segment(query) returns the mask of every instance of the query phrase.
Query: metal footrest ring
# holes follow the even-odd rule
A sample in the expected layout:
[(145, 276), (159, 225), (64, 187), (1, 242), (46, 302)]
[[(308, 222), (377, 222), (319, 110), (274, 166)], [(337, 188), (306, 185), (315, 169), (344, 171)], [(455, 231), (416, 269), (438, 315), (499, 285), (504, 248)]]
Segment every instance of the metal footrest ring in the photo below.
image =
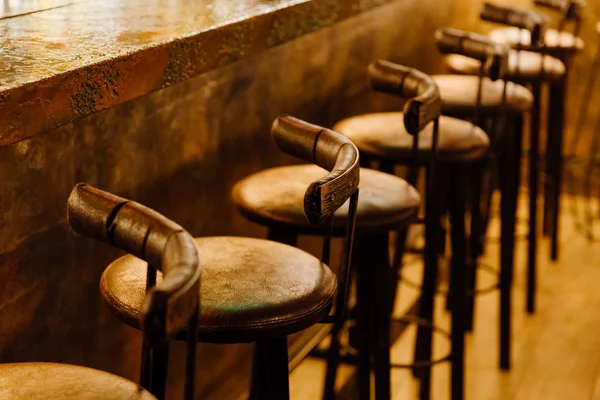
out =
[[(416, 316), (407, 315), (400, 318), (392, 318), (392, 323), (411, 324), (415, 324), (430, 329), (435, 333), (437, 333), (444, 337), (450, 341), (450, 333), (434, 325), (430, 322)], [(413, 369), (423, 368), (427, 368), (450, 360), (452, 356), (451, 352), (443, 357), (429, 360), (418, 360), (413, 363), (406, 364), (392, 363), (390, 367), (394, 368)]]
[[(499, 278), (500, 272), (490, 265), (485, 263), (479, 262), (476, 268), (481, 268), (486, 271), (492, 273), (498, 277), (497, 281), (492, 285), (482, 288), (477, 289), (473, 292), (477, 295), (486, 294), (495, 290), (499, 290)], [(412, 288), (420, 291), (421, 285), (411, 280), (400, 274), (399, 281), (400, 282)], [(444, 296), (448, 294), (448, 290), (444, 289), (436, 288), (435, 294)], [(472, 295), (471, 291), (467, 291), (467, 295)]]

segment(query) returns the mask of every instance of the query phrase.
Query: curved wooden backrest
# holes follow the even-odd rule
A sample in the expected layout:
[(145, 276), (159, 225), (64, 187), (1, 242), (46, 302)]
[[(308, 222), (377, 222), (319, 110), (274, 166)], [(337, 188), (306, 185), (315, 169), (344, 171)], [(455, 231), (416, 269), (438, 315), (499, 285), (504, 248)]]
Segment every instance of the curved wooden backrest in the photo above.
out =
[(414, 135), (421, 131), (432, 121), (439, 117), (441, 110), (441, 104), (439, 88), (430, 76), (412, 68), (382, 60), (378, 60), (371, 63), (368, 68), (368, 72), (373, 90), (408, 98), (404, 108), (404, 122), (407, 132)]
[(585, 8), (585, 3), (578, 1), (571, 1), (568, 5), (563, 11), (563, 16), (561, 17), (565, 20), (578, 21), (582, 21), (582, 10), (584, 6)]
[(480, 13), (480, 18), (486, 20), (524, 29), (530, 32), (531, 38), (531, 44), (535, 46), (543, 46), (545, 32), (550, 19), (547, 15), (535, 11), (530, 9), (522, 9), (499, 6), (489, 2), (485, 2)]
[(79, 184), (74, 187), (68, 200), (67, 213), (68, 223), (75, 232), (103, 241), (128, 252), (146, 261), (163, 273), (163, 280), (148, 292), (144, 301), (142, 316), (142, 325), (145, 337), (153, 343), (161, 343), (168, 340), (185, 327), (198, 306), (201, 267), (198, 249), (194, 238), (181, 227), (158, 213), (142, 205), (108, 193), (86, 184)]
[(459, 54), (481, 61), (484, 68), (484, 74), (494, 80), (500, 79), (505, 76), (509, 68), (508, 63), (509, 47), (495, 42), (485, 36), (461, 30), (450, 28), (441, 28), (436, 31), (435, 35), (437, 46), (441, 53), (446, 54)]
[(355, 145), (343, 135), (328, 129), (314, 125), (290, 116), (282, 115), (274, 121), (271, 132), (274, 141), (280, 149), (286, 153), (315, 164), (327, 169), (330, 173), (310, 185), (305, 193), (304, 206), (306, 216), (310, 224), (315, 225), (319, 224), (325, 220), (344, 204), (357, 189), (359, 182), (359, 152)]
[(585, 1), (577, 0), (534, 0), (535, 5), (536, 5), (559, 11), (563, 13), (563, 18), (567, 20), (581, 20), (582, 16), (581, 17), (582, 10), (586, 5)]
[(573, 0), (534, 0), (534, 4), (556, 10), (561, 11), (565, 9), (572, 1)]

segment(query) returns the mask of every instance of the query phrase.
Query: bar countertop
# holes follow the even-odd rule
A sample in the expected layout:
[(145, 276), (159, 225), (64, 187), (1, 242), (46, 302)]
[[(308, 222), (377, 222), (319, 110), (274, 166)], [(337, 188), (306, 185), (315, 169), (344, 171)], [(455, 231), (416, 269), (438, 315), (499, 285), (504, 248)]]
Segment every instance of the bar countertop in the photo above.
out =
[(171, 0), (167, 2), (160, 0), (40, 0), (36, 1), (6, 0), (0, 7), (1, 53), (0, 76), (0, 146), (7, 145), (146, 94), (253, 55), (393, 0)]

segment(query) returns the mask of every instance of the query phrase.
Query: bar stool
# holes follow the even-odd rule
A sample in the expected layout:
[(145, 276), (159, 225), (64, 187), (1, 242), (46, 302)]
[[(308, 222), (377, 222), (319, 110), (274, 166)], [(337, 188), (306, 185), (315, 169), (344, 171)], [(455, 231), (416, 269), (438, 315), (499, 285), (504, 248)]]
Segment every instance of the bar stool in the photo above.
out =
[[(338, 122), (333, 128), (352, 140), (360, 150), (363, 158), (378, 163), (381, 170), (393, 172), (395, 166), (426, 167), (424, 272), (419, 305), (418, 317), (429, 324), (418, 324), (417, 341), (415, 348), (415, 362), (410, 365), (393, 365), (393, 367), (408, 367), (413, 369), (420, 380), (420, 399), (430, 399), (431, 365), (446, 360), (451, 361), (451, 399), (460, 399), (464, 398), (464, 348), (466, 289), (466, 275), (465, 268), (468, 256), (465, 226), (467, 169), (486, 155), (489, 147), (489, 141), (484, 131), (469, 122), (441, 115), (436, 122), (421, 125), (420, 130), (411, 129), (401, 122), (409, 120), (410, 102), (405, 107), (404, 112), (378, 113), (355, 116)], [(444, 232), (441, 226), (441, 218), (448, 212), (450, 221), (452, 254), (450, 276), (449, 302), (452, 310), (451, 331), (451, 354), (446, 358), (432, 361), (432, 335), (434, 298), (436, 290), (438, 269), (438, 256), (443, 252)], [(431, 77), (413, 70), (418, 79), (410, 80), (404, 78), (402, 67), (385, 61), (376, 61), (370, 65), (369, 72), (374, 90), (402, 97), (410, 93), (419, 92), (431, 85), (439, 90)], [(394, 258), (394, 283), (399, 279), (405, 235), (400, 230)], [(408, 179), (410, 183), (415, 183), (418, 177), (416, 168), (409, 168)], [(435, 139), (439, 125), (439, 140)], [(439, 113), (439, 102), (435, 110)]]
[[(334, 213), (350, 199), (349, 203), (335, 220), (346, 222), (343, 261), (338, 285), (334, 273), (317, 258), (294, 247), (272, 241), (237, 237), (209, 237), (189, 239), (181, 228), (148, 209), (88, 186), (76, 186), (70, 201), (69, 222), (75, 231), (119, 245), (127, 243), (126, 249), (132, 253), (116, 260), (107, 267), (101, 278), (101, 293), (105, 301), (118, 318), (134, 328), (140, 328), (139, 317), (147, 307), (143, 300), (147, 296), (156, 296), (166, 302), (161, 310), (166, 314), (167, 327), (176, 339), (188, 340), (188, 361), (192, 359), (196, 341), (211, 343), (256, 343), (251, 398), (263, 400), (289, 399), (287, 336), (305, 329), (317, 323), (336, 323), (343, 318), (348, 289), (348, 277), (358, 197), (359, 171), (359, 152), (348, 139), (336, 133), (284, 115), (274, 122), (272, 132), (274, 141), (282, 151), (316, 163), (323, 168), (315, 174), (317, 180), (304, 187), (303, 209), (309, 225), (325, 224), (331, 227)], [(142, 372), (142, 386), (148, 387), (158, 399), (165, 399), (169, 346), (165, 342), (143, 348), (143, 371), (151, 371), (148, 377)], [(173, 270), (184, 267), (183, 259), (168, 248), (172, 237), (178, 238), (174, 243), (200, 253), (202, 268), (202, 287), (186, 285), (182, 280), (171, 282), (167, 275)], [(160, 289), (163, 285), (194, 293), (179, 304), (164, 296)], [(182, 311), (195, 304), (199, 297), (200, 308), (184, 330), (177, 322), (183, 317)], [(152, 265), (161, 265), (157, 256), (163, 248), (167, 262), (163, 266), (164, 277)], [(90, 210), (91, 223), (80, 223), (80, 210)], [(187, 371), (190, 393), (193, 386), (193, 362), (189, 361)], [(148, 263), (134, 256), (143, 256)], [(147, 325), (154, 327), (153, 319)], [(112, 212), (99, 213), (98, 209)]]
[[(554, 91), (556, 99), (554, 103), (550, 95), (550, 109), (555, 108), (557, 112), (562, 108), (561, 130), (555, 134), (556, 139), (551, 142), (556, 142), (554, 153), (548, 154), (545, 174), (552, 178), (546, 180), (544, 190), (544, 206), (543, 233), (551, 236), (551, 260), (558, 260), (558, 234), (559, 230), (560, 202), (563, 175), (564, 155), (563, 145), (564, 139), (564, 121), (566, 110), (566, 104), (568, 77), (566, 76), (557, 83), (557, 87)], [(583, 40), (579, 36), (582, 20), (582, 11), (586, 4), (583, 0), (566, 0), (562, 1), (550, 0), (535, 0), (536, 5), (559, 11), (561, 15), (557, 29), (561, 36), (571, 37), (570, 41), (575, 45), (562, 51), (561, 59), (570, 67), (573, 57), (585, 47)], [(572, 32), (568, 32), (565, 28), (568, 24), (572, 24)], [(552, 118), (549, 114), (549, 124)]]
[[(68, 205), (68, 220), (74, 230), (111, 244), (141, 257), (164, 272), (164, 279), (146, 294), (142, 292), (134, 323), (143, 329), (145, 347), (153, 345), (162, 346), (197, 316), (199, 279), (201, 268), (197, 248), (190, 235), (181, 228), (160, 215), (139, 205), (83, 185), (77, 185), (71, 194)], [(0, 365), (0, 399), (37, 399), (94, 400), (106, 399), (123, 400), (157, 400), (154, 396), (135, 383), (109, 373), (79, 366), (51, 363), (17, 363)], [(193, 399), (193, 380), (195, 345), (194, 340), (188, 353), (186, 381), (186, 399)], [(142, 368), (142, 378), (153, 372)]]
[[(535, 296), (537, 277), (537, 203), (539, 180), (539, 141), (540, 131), (541, 85), (545, 83), (559, 81), (565, 74), (565, 65), (557, 58), (537, 52), (511, 49), (509, 53), (508, 66), (505, 77), (509, 81), (529, 86), (534, 98), (531, 114), (529, 160), (529, 218), (527, 288), (527, 311), (532, 314), (535, 309)], [(472, 75), (478, 75), (482, 63), (478, 60), (461, 55), (451, 54), (445, 58), (446, 64), (451, 72), (459, 74)], [(496, 11), (497, 7), (486, 4), (482, 12), (482, 18), (505, 23), (509, 22), (529, 26), (530, 36), (536, 34), (535, 29), (543, 29), (537, 25), (521, 23), (527, 17), (516, 18), (512, 16), (510, 20), (497, 18), (498, 12), (491, 16), (491, 9)], [(506, 12), (502, 17), (513, 15)]]
[[(525, 54), (532, 60), (537, 53), (540, 57), (537, 77), (534, 73), (528, 76), (514, 76), (515, 80), (530, 86), (535, 99), (531, 114), (529, 161), (529, 223), (527, 296), (526, 309), (529, 314), (535, 311), (536, 274), (537, 268), (537, 201), (538, 197), (540, 152), (539, 143), (542, 84), (550, 85), (549, 108), (547, 130), (547, 148), (546, 152), (544, 210), (544, 232), (548, 232), (549, 220), (558, 221), (560, 187), (562, 180), (562, 151), (564, 111), (564, 93), (567, 69), (564, 64), (568, 57), (565, 49), (557, 48), (557, 40), (548, 34), (547, 19), (531, 10), (507, 9), (486, 3), (481, 14), (482, 18), (495, 22), (514, 25), (515, 29), (525, 28), (524, 32), (528, 32), (528, 41), (523, 39), (530, 51), (524, 50), (521, 44), (515, 45), (517, 61), (521, 62), (521, 55)], [(552, 241), (552, 259), (556, 257), (558, 249), (558, 226), (553, 224)], [(552, 210), (548, 209), (551, 204), (558, 207)], [(546, 38), (551, 41), (549, 45), (545, 43)], [(520, 64), (515, 72), (521, 72)], [(559, 192), (550, 192), (553, 187)], [(548, 54), (559, 55), (559, 59)]]
[[(572, 1), (558, 2), (550, 0), (536, 0), (536, 4), (563, 10), (563, 14), (558, 29), (543, 29), (540, 35), (535, 34), (531, 36), (530, 32), (516, 27), (500, 28), (490, 32), (490, 37), (495, 41), (506, 44), (516, 49), (538, 52), (558, 58), (565, 66), (565, 72), (560, 79), (549, 82), (550, 89), (549, 93), (547, 145), (545, 165), (543, 231), (551, 237), (551, 259), (555, 261), (558, 257), (558, 243), (560, 200), (561, 187), (562, 187), (563, 147), (568, 74), (573, 56), (584, 48), (584, 42), (578, 35), (580, 28), (582, 3), (578, 1)], [(531, 16), (534, 10), (526, 10), (504, 9), (511, 13), (520, 12), (528, 12)], [(573, 32), (569, 32), (564, 29), (568, 23), (573, 23)], [(547, 25), (548, 18), (542, 16), (543, 21), (542, 25)]]
[[(85, 184), (77, 184), (68, 199), (67, 212), (68, 223), (75, 232), (105, 242), (130, 253), (126, 258), (146, 261), (145, 268), (154, 277), (157, 269), (162, 272), (162, 279), (158, 282), (154, 281), (135, 298), (136, 293), (130, 293), (140, 305), (138, 309), (121, 309), (122, 315), (130, 318), (130, 324), (144, 331), (140, 385), (161, 399), (161, 375), (167, 372), (162, 364), (163, 350), (169, 346), (169, 341), (197, 319), (201, 268), (198, 248), (193, 239), (183, 228), (159, 214), (141, 205), (102, 191)], [(188, 349), (186, 361), (185, 399), (194, 399), (194, 379), (196, 346), (194, 329), (187, 333)], [(112, 298), (125, 308), (131, 299)], [(119, 278), (127, 282), (127, 270)], [(104, 286), (104, 276), (100, 283), (101, 293)]]
[[(350, 318), (355, 319), (357, 359), (358, 398), (366, 400), (370, 398), (372, 370), (375, 377), (375, 393), (377, 399), (389, 399), (391, 395), (390, 378), (390, 335), (391, 297), (390, 272), (388, 253), (388, 232), (405, 227), (415, 219), (420, 203), (420, 198), (416, 190), (403, 179), (371, 169), (361, 168), (361, 195), (358, 203), (353, 270), (356, 284), (356, 305)], [(339, 224), (341, 215), (334, 215), (332, 232), (326, 227), (311, 226), (297, 214), (303, 198), (302, 186), (320, 174), (319, 169), (309, 165), (295, 165), (268, 169), (245, 178), (236, 184), (232, 192), (232, 199), (241, 214), (251, 221), (267, 227), (269, 239), (295, 245), (299, 235), (322, 236), (327, 249), (332, 237), (343, 235), (345, 231)], [(437, 93), (434, 87), (423, 86), (424, 92), (410, 101), (411, 107), (407, 124), (415, 130), (437, 116), (429, 112), (436, 107)], [(333, 399), (335, 395), (335, 383), (340, 357), (340, 336), (346, 320), (341, 320), (333, 326), (327, 358), (328, 362), (323, 395), (324, 399)], [(406, 68), (400, 72), (409, 81), (419, 84)], [(329, 250), (323, 250), (323, 260), (329, 260)], [(410, 145), (405, 153), (410, 157)], [(411, 137), (405, 134), (405, 140)]]
[[(521, 151), (523, 114), (531, 108), (533, 101), (532, 94), (524, 86), (505, 81), (509, 66), (509, 47), (497, 44), (483, 36), (449, 28), (436, 31), (436, 40), (441, 53), (467, 57), (480, 65), (476, 76), (453, 75), (433, 76), (440, 88), (442, 100), (442, 112), (462, 118), (472, 118), (475, 123), (482, 124), (491, 119), (488, 131), (491, 135), (492, 147), (488, 159), (473, 170), (471, 206), (471, 240), (470, 244), (471, 258), (469, 268), (469, 302), (467, 324), (472, 327), (474, 311), (474, 296), (477, 291), (475, 271), (479, 257), (483, 254), (485, 234), (489, 218), (492, 193), (498, 184), (501, 195), (501, 239), (499, 293), (500, 291), (499, 352), (500, 367), (507, 370), (510, 365), (512, 280), (514, 268), (515, 218), (518, 196), (518, 182), (520, 171), (519, 155)], [(496, 168), (500, 176), (497, 183), (490, 180)], [(483, 185), (483, 177), (487, 177), (488, 185)]]
[[(516, 49), (518, 63), (516, 67), (516, 72), (521, 73), (521, 54), (525, 54), (534, 59), (533, 54), (539, 54), (539, 76), (534, 75), (528, 78), (516, 76), (518, 82), (529, 85), (535, 98), (530, 117), (529, 179), (529, 218), (526, 311), (532, 314), (535, 310), (535, 298), (537, 282), (537, 277), (538, 205), (540, 150), (539, 146), (541, 107), (541, 88), (543, 82), (556, 82), (565, 76), (566, 70), (563, 63), (558, 59), (541, 52), (531, 52), (520, 48)], [(531, 49), (535, 48), (540, 49), (545, 47), (545, 42), (548, 18), (531, 10), (509, 9), (499, 7), (489, 3), (485, 3), (481, 13), (481, 19), (512, 26), (518, 29), (523, 29), (527, 32)], [(546, 73), (547, 64), (551, 64), (556, 66), (555, 74)], [(559, 61), (563, 68), (559, 68)]]

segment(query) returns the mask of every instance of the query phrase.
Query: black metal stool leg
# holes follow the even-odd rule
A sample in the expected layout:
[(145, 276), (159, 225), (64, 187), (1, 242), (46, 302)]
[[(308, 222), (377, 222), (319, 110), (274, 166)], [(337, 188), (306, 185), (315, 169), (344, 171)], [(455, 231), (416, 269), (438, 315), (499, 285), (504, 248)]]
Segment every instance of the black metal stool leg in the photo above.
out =
[[(402, 260), (405, 250), (408, 231), (408, 227), (401, 227), (396, 233), (395, 243), (392, 263), (391, 267), (392, 269), (390, 279), (391, 292), (390, 297), (390, 304), (388, 308), (391, 317), (393, 311), (395, 302), (397, 295), (400, 277), (401, 277), (402, 264)], [(394, 174), (394, 163), (382, 161), (379, 165), (379, 170), (386, 173)], [(416, 186), (416, 177), (414, 182), (409, 182), (411, 185)]]
[[(475, 164), (472, 169), (473, 177), (467, 189), (470, 195), (471, 222), (467, 262), (467, 301), (465, 330), (472, 333), (474, 322), (477, 291), (477, 270), (480, 258), (483, 254), (485, 249), (485, 239), (492, 213), (492, 203), (494, 193), (498, 186), (498, 176), (497, 155), (494, 150), (497, 146), (493, 145), (492, 150), (486, 160), (479, 165)], [(497, 130), (505, 125), (504, 117), (501, 115), (494, 118), (487, 118), (486, 130), (490, 135), (490, 142), (495, 143), (503, 139), (504, 133)]]
[(370, 268), (374, 275), (372, 282), (374, 284), (373, 289), (374, 299), (373, 303), (374, 326), (374, 350), (373, 355), (375, 379), (375, 395), (376, 400), (389, 400), (391, 396), (390, 336), (391, 311), (388, 309), (392, 303), (390, 300), (391, 293), (387, 290), (390, 279), (390, 270), (388, 250), (388, 233), (374, 235), (371, 237), (370, 244), (372, 255), (372, 264)]
[[(326, 369), (325, 380), (322, 399), (325, 400), (335, 400), (336, 396), (335, 385), (341, 356), (340, 354), (341, 348), (340, 337), (345, 323), (348, 317), (342, 319), (336, 319), (333, 324), (330, 336), (330, 344), (327, 351), (326, 360), (327, 364)], [(357, 262), (358, 257), (353, 257), (351, 271), (355, 273), (358, 267)]]
[(166, 395), (167, 375), (170, 349), (168, 343), (161, 346), (154, 346), (152, 351), (153, 355), (152, 378), (152, 394), (157, 397), (158, 400), (164, 400)]
[(500, 266), (500, 336), (499, 357), (501, 369), (506, 370), (510, 368), (511, 339), (511, 316), (512, 286), (514, 263), (515, 231), (515, 218), (518, 196), (518, 185), (520, 170), (520, 153), (522, 137), (522, 133), (517, 121), (515, 129), (507, 133), (507, 139), (504, 153), (500, 156), (501, 190), (501, 243)]
[[(439, 241), (443, 234), (440, 223), (440, 198), (432, 193), (426, 193), (425, 200), (426, 204), (425, 221), (425, 243), (424, 266), (423, 280), (421, 294), (419, 300), (419, 317), (429, 322), (433, 322), (434, 301), (437, 284)], [(420, 325), (417, 330), (417, 340), (415, 348), (415, 362), (422, 360), (430, 360), (432, 352), (432, 344), (433, 334), (432, 330)], [(420, 400), (426, 400), (430, 398), (431, 366), (417, 369), (416, 376), (421, 380), (420, 385)], [(436, 193), (440, 193), (439, 189), (436, 185), (439, 181), (439, 172), (436, 176), (436, 182), (430, 186), (436, 189)]]
[(452, 256), (451, 265), (452, 286), (451, 297), (452, 320), (451, 335), (452, 348), (451, 367), (451, 400), (460, 400), (464, 399), (464, 344), (466, 300), (467, 291), (466, 280), (467, 244), (465, 222), (467, 181), (465, 171), (459, 167), (454, 167), (452, 173), (452, 190), (449, 209), (450, 215)]
[(198, 328), (199, 306), (197, 306), (194, 314), (190, 317), (188, 325), (187, 344), (186, 369), (185, 377), (184, 398), (187, 400), (191, 400), (195, 399), (195, 388), (196, 366), (196, 352), (198, 336)]
[[(481, 251), (480, 255), (482, 255), (485, 249), (485, 239), (491, 218), (493, 218), (492, 206), (494, 193), (499, 187), (498, 155), (494, 145), (489, 156), (488, 165), (482, 183), (482, 189), (481, 194), (483, 197), (481, 204), (482, 221), (483, 221), (482, 237), (480, 239), (480, 245), (479, 249), (474, 249)], [(486, 128), (489, 132), (494, 133), (498, 126), (502, 127), (506, 127), (506, 122), (501, 119), (503, 115), (500, 115), (496, 118), (490, 120)], [(503, 140), (505, 132), (499, 132), (489, 138), (493, 144)], [(473, 254), (473, 249), (468, 250)]]
[(539, 185), (539, 147), (540, 125), (541, 93), (541, 85), (538, 81), (531, 85), (534, 101), (531, 111), (530, 122), (530, 131), (529, 168), (529, 223), (528, 246), (527, 285), (527, 297), (526, 308), (528, 313), (533, 313), (535, 309), (536, 275), (537, 268), (538, 216), (537, 212), (538, 208), (537, 204)]
[(550, 211), (552, 202), (552, 185), (554, 184), (552, 174), (552, 167), (555, 159), (557, 115), (556, 114), (556, 84), (548, 83), (548, 105), (546, 129), (546, 148), (544, 158), (543, 201), (542, 232), (544, 236), (550, 235), (551, 227), (552, 223), (550, 219), (552, 215)]
[(566, 92), (566, 80), (563, 79), (556, 88), (556, 93), (551, 94), (557, 97), (557, 124), (556, 151), (555, 164), (553, 170), (554, 185), (553, 186), (553, 199), (551, 213), (552, 228), (551, 233), (551, 259), (555, 262), (558, 258), (558, 245), (560, 205), (561, 198), (563, 161), (563, 150), (565, 110)]
[(485, 170), (486, 164), (482, 162), (474, 164), (471, 174), (472, 178), (468, 189), (470, 196), (471, 224), (469, 242), (469, 250), (470, 256), (465, 259), (466, 269), (467, 301), (465, 311), (465, 330), (470, 332), (473, 328), (476, 290), (477, 284), (477, 266), (479, 257), (483, 254), (483, 243), (486, 227), (485, 221), (481, 206), (482, 199), (484, 168)]
[(335, 321), (330, 334), (331, 340), (327, 355), (327, 361), (326, 374), (323, 395), (322, 400), (334, 400), (336, 395), (335, 390), (335, 384), (337, 376), (337, 372), (339, 367), (341, 346), (340, 343), (340, 336), (343, 326), (343, 321)]
[(549, 91), (548, 122), (547, 132), (548, 131), (545, 168), (546, 174), (544, 201), (544, 234), (551, 236), (551, 256), (554, 261), (554, 254), (557, 250), (554, 246), (554, 233), (555, 223), (554, 218), (555, 210), (558, 210), (557, 187), (560, 186), (560, 179), (562, 152), (562, 142), (564, 118), (564, 105), (565, 85), (566, 81), (564, 79), (559, 82), (551, 83)]
[(253, 359), (251, 380), (250, 383), (249, 397), (247, 398), (250, 400), (260, 400), (261, 381), (260, 383), (261, 377), (259, 369), (260, 362), (257, 348), (257, 344), (255, 344), (254, 347)]
[(152, 358), (152, 348), (149, 344), (144, 341), (142, 345), (141, 369), (140, 374), (140, 386), (147, 390), (151, 392), (152, 390), (152, 365), (153, 367)]
[(354, 259), (357, 261), (355, 270), (356, 276), (356, 332), (357, 362), (358, 400), (369, 400), (371, 389), (371, 350), (373, 334), (372, 330), (373, 326), (373, 308), (372, 304), (374, 296), (373, 290), (374, 286), (372, 271), (368, 270), (372, 268), (372, 262), (369, 241), (362, 237), (355, 238)]
[(287, 337), (257, 342), (255, 347), (253, 378), (250, 400), (289, 400), (289, 383), (288, 360)]
[(389, 311), (392, 315), (398, 291), (398, 287), (400, 283), (403, 259), (403, 257), (406, 247), (406, 243), (408, 235), (408, 227), (400, 229), (397, 233), (395, 244), (392, 264), (391, 281), (391, 290)]
[[(409, 225), (401, 228), (397, 232), (392, 263), (392, 276), (391, 274), (392, 284), (391, 295), (390, 299), (391, 303), (389, 309), (391, 314), (393, 314), (401, 274), (403, 258), (406, 247), (406, 243), (408, 236)], [(419, 173), (419, 167), (414, 166), (408, 170), (407, 182), (414, 187), (418, 187)]]
[[(144, 340), (143, 339), (142, 348), (141, 368), (140, 375), (140, 386), (141, 386), (152, 393), (153, 365), (153, 350), (151, 344)], [(157, 274), (155, 268), (148, 264), (147, 267), (146, 292), (147, 292), (156, 285), (156, 278)]]
[[(263, 353), (267, 352), (271, 345), (269, 342), (262, 342), (255, 345), (254, 357), (252, 369), (252, 375), (249, 399), (254, 400), (258, 400), (267, 399), (268, 392), (264, 392), (269, 390), (267, 379), (269, 365), (265, 366), (265, 362), (268, 364), (269, 360), (265, 360), (265, 356)], [(267, 236), (268, 240), (270, 240), (293, 246), (297, 246), (298, 235), (292, 231), (269, 228)], [(286, 361), (287, 359), (287, 340), (286, 342)], [(286, 365), (286, 375), (287, 373), (287, 363)]]

